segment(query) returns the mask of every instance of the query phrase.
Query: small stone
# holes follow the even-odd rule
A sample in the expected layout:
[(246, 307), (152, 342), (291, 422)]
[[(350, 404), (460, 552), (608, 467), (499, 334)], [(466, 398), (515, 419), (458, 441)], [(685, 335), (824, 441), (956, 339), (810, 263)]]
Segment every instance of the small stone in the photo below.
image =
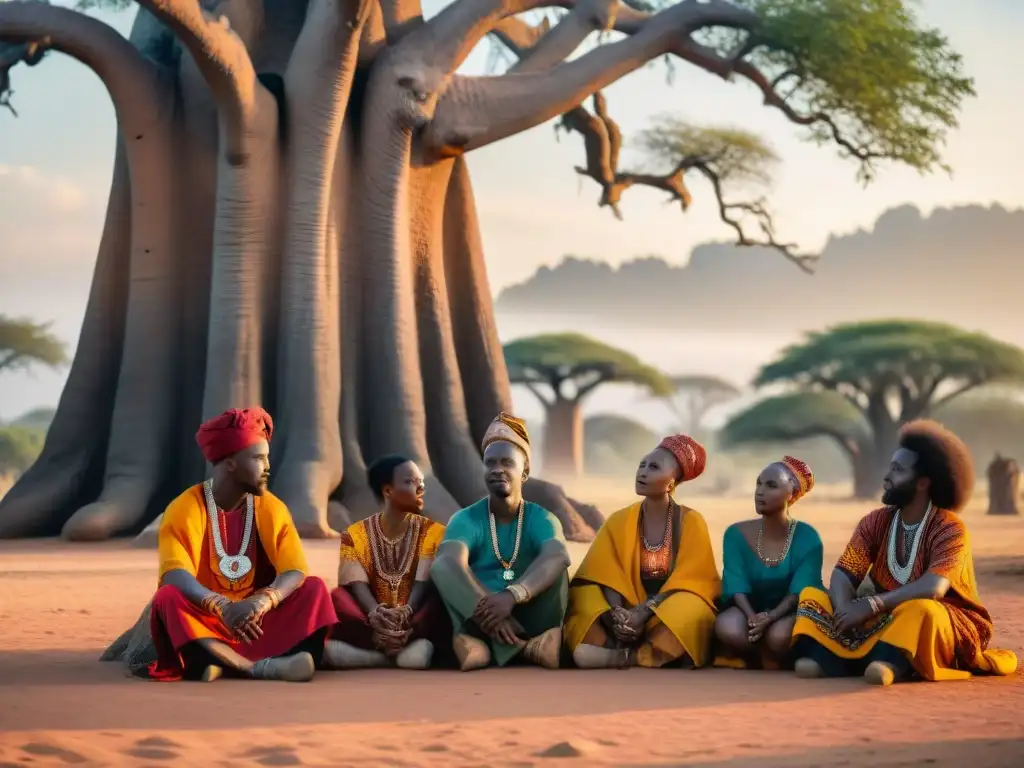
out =
[(538, 753), (538, 757), (559, 758), (570, 758), (577, 757), (592, 756), (601, 750), (601, 747), (596, 743), (583, 739), (574, 739), (557, 743)]

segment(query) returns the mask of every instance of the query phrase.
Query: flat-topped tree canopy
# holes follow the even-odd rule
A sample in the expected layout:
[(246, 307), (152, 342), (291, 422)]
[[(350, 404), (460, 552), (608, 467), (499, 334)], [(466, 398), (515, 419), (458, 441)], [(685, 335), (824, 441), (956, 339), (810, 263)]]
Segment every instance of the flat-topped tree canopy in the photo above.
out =
[(723, 434), (729, 442), (789, 441), (817, 435), (832, 437), (850, 457), (854, 471), (855, 494), (865, 498), (875, 496), (896, 443), (900, 425), (929, 415), (964, 394), (987, 384), (1024, 385), (1024, 350), (985, 335), (937, 322), (894, 319), (841, 324), (824, 331), (808, 334), (805, 341), (790, 346), (759, 372), (753, 384), (760, 387), (788, 385), (798, 391), (764, 400), (732, 418)]
[[(629, 383), (643, 386), (656, 395), (669, 395), (672, 391), (671, 383), (663, 373), (639, 360), (635, 355), (581, 334), (565, 333), (561, 334), (546, 334), (512, 341), (503, 347), (511, 383), (528, 385), (533, 391), (537, 385), (547, 385), (555, 399), (570, 399), (579, 401), (603, 383)], [(566, 389), (566, 385), (572, 385), (572, 390)]]
[(544, 470), (569, 477), (583, 472), (583, 438), (582, 403), (599, 386), (614, 383), (639, 385), (655, 396), (667, 396), (673, 392), (670, 380), (655, 368), (642, 362), (634, 355), (581, 334), (564, 333), (542, 335), (516, 340), (505, 345), (504, 352), (511, 383), (524, 385), (544, 406), (546, 414), (544, 458)]
[[(10, 98), (18, 63), (44, 65), (46, 50), (73, 56), (95, 71), (110, 93), (119, 127), (109, 206), (77, 353), (42, 455), (0, 503), (0, 537), (56, 534), (79, 540), (136, 532), (155, 518), (174, 494), (205, 476), (194, 442), (195, 425), (229, 407), (262, 404), (275, 416), (272, 491), (286, 501), (303, 536), (325, 536), (377, 509), (365, 479), (366, 462), (395, 451), (414, 458), (427, 474), (426, 513), (440, 520), (484, 494), (479, 441), (495, 413), (512, 408), (509, 376), (496, 327), (466, 153), (557, 118), (582, 133), (604, 191), (645, 183), (674, 193), (672, 157), (646, 177), (618, 175), (620, 135), (601, 90), (655, 59), (666, 57), (748, 86), (810, 139), (832, 142), (869, 179), (884, 158), (927, 172), (941, 166), (940, 147), (972, 85), (942, 33), (922, 26), (907, 3), (890, 0), (686, 0), (656, 8), (605, 0), (454, 0), (426, 19), (416, 0), (142, 0), (128, 40), (100, 20), (68, 7), (13, 0), (0, 3), (0, 95)], [(809, 270), (812, 262), (775, 236), (766, 201), (743, 201), (736, 186), (715, 183), (696, 160), (719, 174), (738, 149), (767, 169), (769, 154), (753, 137), (710, 125), (712, 115), (697, 128), (658, 122), (689, 141), (687, 162), (710, 179), (723, 213), (752, 220), (737, 233), (740, 245), (769, 245)], [(541, 479), (530, 478), (525, 494), (555, 512), (571, 538), (587, 538), (602, 516)], [(510, 74), (475, 76), (458, 71), (470, 52), (492, 34), (518, 59)], [(536, 13), (554, 10), (558, 16), (536, 26)], [(733, 174), (739, 186), (764, 180)]]

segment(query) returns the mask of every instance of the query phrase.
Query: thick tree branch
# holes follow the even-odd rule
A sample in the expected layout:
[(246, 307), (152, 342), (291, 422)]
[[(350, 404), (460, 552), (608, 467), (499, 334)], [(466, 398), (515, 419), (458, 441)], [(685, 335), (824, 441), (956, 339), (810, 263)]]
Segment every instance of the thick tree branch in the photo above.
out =
[(445, 79), (454, 73), (481, 39), (495, 28), (502, 19), (540, 7), (553, 4), (544, 0), (455, 0), (434, 17), (404, 37), (395, 51), (397, 59), (412, 59), (423, 68), (423, 77), (429, 81), (428, 87), (436, 93), (441, 92)]
[(589, 52), (575, 60), (543, 72), (487, 77), (455, 77), (438, 105), (427, 142), (440, 154), (454, 154), (484, 146), (540, 124), (577, 106), (589, 95), (642, 66), (657, 56), (686, 51), (692, 32), (708, 26), (742, 26), (756, 23), (756, 15), (721, 0), (701, 3), (685, 0), (649, 18), (631, 36)]
[(594, 32), (610, 30), (614, 25), (617, 11), (620, 5), (618, 0), (575, 0), (569, 13), (543, 35), (529, 50), (519, 55), (519, 61), (508, 70), (508, 74), (521, 74), (545, 70), (562, 62), (569, 56)]
[(538, 25), (532, 25), (517, 17), (511, 16), (503, 19), (492, 29), (491, 34), (517, 57), (522, 60), (551, 29), (550, 21), (545, 17)]
[[(168, 92), (161, 82), (157, 68), (114, 29), (101, 21), (69, 9), (36, 2), (0, 2), (0, 44), (11, 43), (28, 55), (31, 63), (47, 49), (57, 50), (79, 60), (94, 71), (109, 91), (121, 126), (128, 139), (141, 137), (155, 121), (161, 120)], [(0, 79), (7, 73), (0, 67)], [(4, 50), (11, 51), (9, 44)]]
[(387, 44), (393, 44), (423, 24), (423, 16), (421, 0), (379, 0), (378, 4), (380, 8)]
[[(249, 135), (254, 129), (256, 110), (275, 104), (273, 98), (258, 81), (246, 45), (232, 30), (226, 16), (214, 17), (202, 10), (198, 0), (137, 0), (139, 5), (145, 8), (169, 28), (188, 50), (211, 90), (218, 108), (222, 150), (231, 165), (245, 164), (249, 151)], [(262, 4), (250, 3), (246, 10), (251, 13), (262, 12)], [(252, 19), (252, 27), (258, 27), (262, 20)]]

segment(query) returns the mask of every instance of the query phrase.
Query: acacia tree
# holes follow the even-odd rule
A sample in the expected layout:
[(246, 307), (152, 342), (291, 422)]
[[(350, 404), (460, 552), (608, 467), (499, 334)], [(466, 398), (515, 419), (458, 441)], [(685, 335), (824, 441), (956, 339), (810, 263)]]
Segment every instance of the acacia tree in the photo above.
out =
[(49, 329), (49, 324), (40, 324), (24, 318), (11, 318), (0, 314), (0, 373), (28, 368), (36, 364), (42, 364), (52, 368), (58, 368), (66, 364), (68, 360), (65, 343), (55, 336)]
[[(42, 456), (0, 504), (0, 537), (57, 533), (73, 539), (98, 539), (138, 529), (157, 514), (170, 495), (204, 476), (192, 439), (197, 422), (228, 407), (263, 403), (277, 418), (272, 489), (286, 501), (303, 536), (330, 536), (329, 520), (362, 518), (376, 508), (365, 481), (365, 462), (387, 452), (402, 452), (418, 461), (428, 474), (426, 512), (441, 520), (485, 491), (479, 471), (479, 440), (495, 413), (510, 406), (509, 379), (496, 329), (465, 154), (574, 110), (602, 89), (657, 57), (672, 57), (724, 78), (744, 81), (813, 140), (834, 142), (869, 177), (877, 160), (890, 159), (925, 172), (941, 165), (938, 148), (972, 86), (941, 33), (922, 28), (900, 0), (684, 0), (659, 10), (611, 0), (456, 0), (427, 20), (417, 0), (139, 0), (140, 11), (127, 41), (108, 26), (75, 10), (33, 2), (0, 2), (0, 89), (10, 96), (12, 62), (38, 64), (47, 50), (63, 52), (91, 67), (108, 87), (120, 127), (107, 216), (77, 354)], [(505, 74), (476, 77), (456, 72), (470, 51), (489, 34), (503, 35), (519, 61)], [(554, 511), (572, 537), (587, 527), (560, 490), (533, 478), (525, 493)], [(534, 26), (520, 15), (543, 9), (562, 10), (554, 25)], [(591, 34), (604, 30), (616, 39), (567, 59)]]
[(823, 436), (833, 438), (850, 458), (856, 498), (875, 497), (897, 441), (899, 426), (909, 421), (928, 416), (960, 396), (983, 385), (995, 383), (1024, 383), (1024, 350), (980, 333), (972, 333), (944, 324), (921, 321), (885, 320), (838, 325), (824, 332), (809, 334), (805, 342), (786, 348), (776, 360), (762, 368), (754, 382), (756, 386), (789, 385), (798, 391), (764, 399), (730, 419), (721, 436), (726, 444), (788, 441)]
[(740, 395), (740, 389), (730, 382), (720, 377), (710, 375), (690, 374), (674, 376), (669, 379), (673, 392), (663, 399), (673, 412), (683, 429), (694, 435), (698, 435), (704, 430), (704, 420), (711, 409), (731, 401)]
[(544, 406), (546, 417), (544, 436), (544, 471), (563, 476), (577, 476), (583, 472), (583, 437), (582, 404), (599, 386), (611, 383), (631, 383), (647, 388), (654, 394), (665, 395), (671, 391), (671, 385), (662, 373), (643, 363), (632, 354), (579, 334), (546, 334), (514, 341), (503, 347), (511, 383), (524, 385)]

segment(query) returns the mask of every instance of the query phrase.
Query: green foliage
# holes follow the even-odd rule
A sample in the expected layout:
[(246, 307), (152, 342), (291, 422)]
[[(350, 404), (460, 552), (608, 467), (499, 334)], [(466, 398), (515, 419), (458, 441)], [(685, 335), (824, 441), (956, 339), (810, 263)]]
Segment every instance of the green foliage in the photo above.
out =
[(0, 428), (0, 474), (19, 474), (27, 469), (39, 455), (42, 449), (45, 436), (44, 431), (22, 427), (9, 426)]
[(34, 364), (40, 363), (56, 369), (67, 363), (66, 345), (49, 331), (49, 324), (38, 324), (26, 319), (14, 319), (0, 314), (0, 372), (26, 368)]
[(845, 398), (834, 392), (796, 392), (764, 399), (732, 417), (721, 430), (718, 440), (724, 449), (750, 444), (786, 443), (810, 438), (827, 436), (850, 445), (866, 443), (871, 438), (871, 429), (858, 409)]
[[(802, 116), (821, 116), (828, 119), (811, 122), (812, 138), (822, 143), (843, 137), (862, 162), (859, 176), (866, 181), (873, 177), (872, 158), (889, 158), (923, 172), (943, 167), (940, 149), (949, 130), (958, 127), (958, 113), (965, 98), (975, 95), (973, 80), (964, 75), (963, 61), (939, 30), (921, 26), (908, 0), (731, 0), (756, 12), (761, 23), (753, 33), (754, 48), (745, 59), (758, 68), (790, 107)], [(734, 50), (741, 32), (716, 30), (710, 33), (711, 42), (720, 50)]]
[(558, 392), (564, 382), (573, 382), (581, 394), (588, 392), (598, 384), (608, 382), (636, 384), (647, 388), (657, 395), (671, 394), (672, 388), (666, 376), (629, 353), (580, 334), (567, 333), (541, 335), (512, 341), (504, 346), (504, 354), (512, 383), (529, 384), (545, 384)]
[(646, 157), (646, 162), (654, 170), (671, 170), (685, 158), (697, 159), (709, 166), (723, 182), (742, 183), (751, 182), (767, 186), (771, 181), (771, 168), (780, 160), (774, 150), (756, 135), (738, 128), (695, 126), (673, 115), (662, 114), (654, 117), (650, 126), (642, 130), (634, 140), (634, 144)]
[(863, 392), (883, 387), (908, 388), (916, 397), (933, 393), (943, 384), (962, 389), (998, 382), (1024, 382), (1024, 350), (980, 333), (965, 331), (946, 324), (913, 320), (881, 320), (838, 325), (823, 332), (809, 334), (805, 341), (785, 349), (778, 359), (762, 368), (755, 380), (757, 386), (784, 382), (830, 389)]

